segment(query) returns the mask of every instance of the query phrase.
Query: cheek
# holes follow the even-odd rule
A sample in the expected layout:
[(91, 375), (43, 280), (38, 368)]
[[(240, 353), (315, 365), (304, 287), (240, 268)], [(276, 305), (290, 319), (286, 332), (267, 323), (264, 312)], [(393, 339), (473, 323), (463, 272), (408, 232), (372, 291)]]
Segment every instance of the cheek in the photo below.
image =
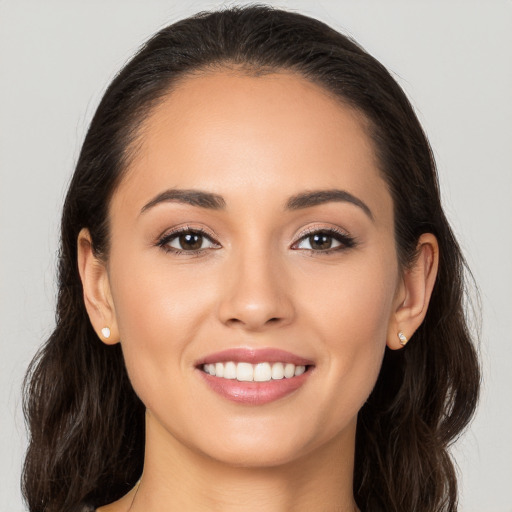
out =
[(170, 390), (174, 384), (178, 384), (178, 377), (182, 371), (190, 371), (184, 365), (187, 348), (195, 337), (204, 320), (203, 316), (209, 309), (206, 304), (209, 294), (198, 292), (196, 280), (191, 281), (190, 268), (170, 273), (168, 265), (155, 265), (155, 261), (148, 262), (144, 257), (121, 257), (114, 260), (115, 255), (111, 255), (113, 262), (111, 266), (115, 271), (111, 276), (111, 285), (122, 348), (129, 376), (137, 393), (147, 405), (145, 398), (151, 399), (151, 389), (155, 390), (164, 383)]
[(385, 349), (390, 318), (392, 317), (398, 272), (395, 260), (390, 258), (389, 261), (382, 260), (359, 266), (353, 265), (345, 272), (340, 272), (332, 275), (328, 285), (322, 289), (312, 288), (310, 294), (309, 321), (320, 334), (324, 353), (324, 368), (317, 368), (325, 373), (324, 392), (319, 399), (323, 401), (324, 410), (329, 410), (329, 417), (323, 417), (322, 421), (332, 420), (333, 428), (347, 421), (360, 410), (373, 388), (379, 373)]
[(145, 343), (160, 343), (163, 348), (183, 338), (184, 333), (192, 334), (193, 327), (199, 322), (202, 304), (208, 296), (211, 286), (194, 269), (193, 265), (186, 264), (181, 266), (174, 265), (155, 248), (146, 251), (134, 250), (118, 255), (113, 251), (111, 268), (116, 270), (110, 276), (112, 291), (121, 338), (125, 343), (138, 343), (143, 347)]
[(304, 311), (309, 311), (311, 319), (324, 334), (326, 344), (330, 345), (333, 352), (351, 347), (355, 350), (366, 347), (379, 346), (386, 341), (388, 324), (393, 311), (393, 305), (398, 279), (398, 271), (396, 261), (392, 256), (394, 253), (379, 252), (381, 253), (370, 253), (370, 257), (360, 257), (356, 254), (337, 268), (320, 269), (315, 276), (312, 272), (301, 294), (308, 298)]

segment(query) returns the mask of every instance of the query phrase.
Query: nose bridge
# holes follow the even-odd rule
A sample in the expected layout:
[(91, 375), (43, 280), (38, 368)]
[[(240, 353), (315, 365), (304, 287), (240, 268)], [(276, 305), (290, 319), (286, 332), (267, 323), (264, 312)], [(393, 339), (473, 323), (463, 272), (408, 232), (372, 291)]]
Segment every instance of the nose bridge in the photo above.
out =
[(293, 306), (287, 289), (284, 262), (279, 250), (268, 240), (263, 240), (263, 236), (254, 235), (250, 238), (245, 238), (244, 242), (233, 247), (227, 263), (229, 278), (221, 298), (220, 309), (220, 318), (225, 323), (243, 325), (246, 329), (259, 330), (268, 325), (278, 323), (283, 324), (288, 322), (293, 315)]

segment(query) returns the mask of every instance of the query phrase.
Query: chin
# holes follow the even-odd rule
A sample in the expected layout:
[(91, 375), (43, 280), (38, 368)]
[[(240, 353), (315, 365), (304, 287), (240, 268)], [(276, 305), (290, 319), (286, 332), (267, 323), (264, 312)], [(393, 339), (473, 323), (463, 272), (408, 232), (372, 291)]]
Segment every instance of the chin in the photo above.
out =
[(250, 425), (242, 434), (241, 429), (235, 430), (227, 429), (219, 436), (201, 436), (201, 442), (195, 445), (203, 454), (216, 461), (233, 467), (256, 468), (268, 468), (286, 465), (311, 454), (324, 449), (332, 450), (334, 445), (339, 446), (345, 437), (353, 443), (353, 432), (355, 432), (355, 420), (353, 425), (345, 428), (339, 426), (320, 432), (312, 425), (303, 424), (301, 428), (290, 429), (285, 427), (277, 429), (265, 428), (261, 424), (259, 429), (251, 429)]
[(267, 468), (283, 466), (292, 462), (304, 455), (304, 449), (288, 447), (283, 448), (282, 443), (270, 443), (265, 446), (258, 445), (244, 446), (230, 446), (229, 449), (219, 449), (206, 454), (211, 458), (222, 464), (239, 468), (255, 469), (260, 468)]

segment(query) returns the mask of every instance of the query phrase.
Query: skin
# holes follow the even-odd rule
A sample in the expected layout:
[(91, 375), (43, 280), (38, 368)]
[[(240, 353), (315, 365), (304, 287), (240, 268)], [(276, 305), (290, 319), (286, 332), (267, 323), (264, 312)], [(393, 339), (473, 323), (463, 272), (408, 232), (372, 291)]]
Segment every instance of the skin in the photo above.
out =
[[(407, 272), (399, 268), (395, 244), (392, 198), (379, 172), (363, 117), (302, 77), (286, 72), (254, 77), (231, 71), (216, 71), (183, 80), (148, 117), (140, 132), (140, 147), (110, 204), (111, 249), (106, 262), (93, 256), (87, 229), (80, 233), (78, 259), (88, 313), (99, 337), (107, 344), (121, 342), (131, 382), (147, 409), (146, 455), (142, 481), (122, 500), (101, 508), (100, 512), (181, 510), (200, 511), (256, 511), (356, 511), (352, 490), (355, 433), (358, 413), (376, 382), (386, 345), (392, 349), (401, 349), (397, 334), (401, 330), (410, 338), (424, 318), (437, 271), (438, 249), (433, 234), (420, 237), (417, 260)], [(314, 361), (315, 367), (304, 385), (292, 394), (268, 404), (256, 406), (231, 402), (213, 392), (198, 376), (197, 359), (231, 347), (280, 348)], [(205, 228), (213, 242), (204, 237), (200, 256), (167, 252), (158, 243), (159, 237), (176, 227)], [(198, 189), (223, 196), (226, 208), (218, 211), (166, 200), (140, 213), (146, 204), (167, 189)], [(306, 191), (337, 188), (348, 192), (368, 206), (372, 215), (351, 201), (332, 201), (300, 210), (284, 211), (284, 205), (291, 196)], [(350, 248), (330, 238), (335, 249), (326, 254), (315, 251), (303, 230), (310, 228), (321, 229), (337, 228), (355, 240)], [(100, 332), (107, 325), (113, 334), (106, 340)]]

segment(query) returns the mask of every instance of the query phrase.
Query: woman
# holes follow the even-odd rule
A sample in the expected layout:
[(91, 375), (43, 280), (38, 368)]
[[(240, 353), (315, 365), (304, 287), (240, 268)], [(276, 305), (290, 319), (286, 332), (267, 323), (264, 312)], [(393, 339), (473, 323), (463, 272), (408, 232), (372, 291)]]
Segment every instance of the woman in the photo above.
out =
[(100, 104), (87, 134), (64, 206), (57, 327), (27, 374), (26, 411), (31, 433), (24, 474), (24, 491), (30, 510), (61, 511), (99, 508), (99, 512), (181, 510), (454, 511), (457, 505), (456, 477), (447, 448), (471, 419), (477, 399), (480, 372), (463, 310), (464, 260), (441, 208), (434, 161), (426, 138), (405, 95), (383, 67), (356, 44), (315, 19), (265, 7), (248, 7), (198, 15), (165, 28), (152, 38), (113, 81)]

